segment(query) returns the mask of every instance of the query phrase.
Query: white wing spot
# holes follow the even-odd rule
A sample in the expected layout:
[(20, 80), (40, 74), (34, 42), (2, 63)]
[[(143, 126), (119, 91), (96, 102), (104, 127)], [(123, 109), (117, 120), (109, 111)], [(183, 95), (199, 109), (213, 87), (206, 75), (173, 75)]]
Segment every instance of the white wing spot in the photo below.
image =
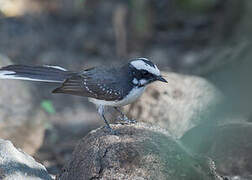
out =
[(87, 91), (91, 93), (93, 93), (90, 89), (86, 86)]

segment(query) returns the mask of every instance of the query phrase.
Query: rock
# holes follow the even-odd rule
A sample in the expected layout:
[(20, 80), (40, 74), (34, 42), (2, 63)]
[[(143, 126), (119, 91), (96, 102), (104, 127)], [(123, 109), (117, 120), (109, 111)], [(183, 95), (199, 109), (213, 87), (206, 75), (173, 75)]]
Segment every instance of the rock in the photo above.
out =
[(124, 112), (130, 117), (139, 121), (147, 122), (165, 128), (170, 132), (172, 136), (180, 137), (188, 130), (200, 123), (208, 120), (215, 114), (216, 106), (221, 101), (222, 97), (221, 93), (210, 83), (204, 79), (199, 77), (193, 76), (182, 75), (174, 73), (162, 73), (168, 81), (168, 84), (159, 83), (159, 82), (151, 84), (143, 95), (139, 100), (132, 104), (124, 108)]
[[(28, 153), (32, 154), (39, 148), (43, 141), (46, 117), (45, 113), (40, 110), (34, 109), (32, 102), (32, 94), (29, 89), (24, 83), (24, 82), (12, 80), (6, 80), (0, 79), (1, 86), (0, 87), (0, 115), (0, 138), (11, 140), (15, 145), (23, 150)], [(11, 64), (11, 61), (6, 57), (0, 55), (0, 67), (5, 66)]]
[(7, 140), (0, 139), (0, 179), (3, 180), (51, 180), (51, 178), (47, 172), (44, 166), (35, 161), (32, 157), (20, 150), (16, 149), (10, 141), (5, 141)]
[(251, 140), (252, 132), (252, 123), (232, 123), (220, 125), (212, 126), (203, 125), (196, 127), (187, 132), (181, 139), (181, 140), (186, 147), (190, 149), (193, 153), (202, 155), (207, 156), (214, 160), (218, 172), (222, 175), (227, 176), (231, 175), (235, 177), (245, 176), (252, 177), (252, 168), (251, 164), (252, 158), (252, 144)]
[(223, 180), (251, 180), (252, 179), (252, 175), (248, 176), (238, 176), (224, 177), (227, 178)]
[(170, 136), (168, 132), (160, 128), (141, 123), (139, 123), (132, 125), (112, 125), (112, 127), (119, 135), (111, 135), (106, 128), (100, 128), (91, 132), (79, 142), (74, 151), (71, 159), (64, 169), (62, 174), (56, 179), (61, 180), (71, 180), (94, 179), (149, 179), (170, 180), (209, 179), (214, 179), (209, 163), (204, 160), (200, 160), (190, 156), (180, 144)]

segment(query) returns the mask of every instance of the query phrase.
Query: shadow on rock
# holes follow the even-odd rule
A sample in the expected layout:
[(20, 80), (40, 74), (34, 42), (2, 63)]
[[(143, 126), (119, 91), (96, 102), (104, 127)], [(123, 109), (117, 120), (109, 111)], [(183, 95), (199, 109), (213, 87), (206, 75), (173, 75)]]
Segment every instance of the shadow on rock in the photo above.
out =
[(207, 156), (215, 161), (217, 170), (221, 175), (238, 177), (243, 176), (251, 176), (252, 172), (252, 168), (251, 164), (252, 158), (251, 151), (252, 153), (252, 144), (251, 140), (252, 132), (252, 123), (230, 123), (228, 124), (212, 126), (202, 125), (194, 128), (187, 132), (181, 139), (184, 145), (190, 149), (193, 153), (202, 155)]

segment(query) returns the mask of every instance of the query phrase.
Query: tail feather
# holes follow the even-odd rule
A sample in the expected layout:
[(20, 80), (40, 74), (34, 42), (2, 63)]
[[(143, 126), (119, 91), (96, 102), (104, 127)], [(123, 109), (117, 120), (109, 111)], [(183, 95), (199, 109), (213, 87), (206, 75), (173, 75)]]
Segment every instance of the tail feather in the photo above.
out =
[(0, 68), (0, 79), (16, 79), (25, 80), (36, 81), (49, 82), (62, 83), (68, 77), (74, 73), (63, 68), (56, 66), (36, 66), (16, 65), (10, 65), (5, 67)]

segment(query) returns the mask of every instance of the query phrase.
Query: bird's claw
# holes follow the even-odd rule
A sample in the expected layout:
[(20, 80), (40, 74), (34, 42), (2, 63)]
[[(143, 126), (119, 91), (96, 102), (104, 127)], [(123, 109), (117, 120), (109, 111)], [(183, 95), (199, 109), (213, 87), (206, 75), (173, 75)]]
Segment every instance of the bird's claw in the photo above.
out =
[(129, 124), (133, 124), (137, 122), (137, 121), (133, 119), (130, 119), (125, 115), (121, 116), (118, 118), (122, 121), (124, 122), (122, 123)]
[(105, 126), (105, 127), (109, 132), (110, 134), (114, 135), (118, 135), (118, 132), (114, 130), (109, 126)]

